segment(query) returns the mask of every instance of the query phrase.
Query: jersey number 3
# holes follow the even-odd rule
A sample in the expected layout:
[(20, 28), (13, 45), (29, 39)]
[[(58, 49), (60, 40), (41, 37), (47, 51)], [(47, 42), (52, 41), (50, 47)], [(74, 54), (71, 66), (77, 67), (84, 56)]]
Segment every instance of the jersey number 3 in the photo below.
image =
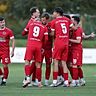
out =
[(67, 33), (67, 29), (65, 23), (61, 23), (61, 26), (63, 34), (66, 34)]
[(40, 28), (37, 26), (35, 26), (33, 30), (33, 35), (34, 37), (38, 37), (39, 36)]

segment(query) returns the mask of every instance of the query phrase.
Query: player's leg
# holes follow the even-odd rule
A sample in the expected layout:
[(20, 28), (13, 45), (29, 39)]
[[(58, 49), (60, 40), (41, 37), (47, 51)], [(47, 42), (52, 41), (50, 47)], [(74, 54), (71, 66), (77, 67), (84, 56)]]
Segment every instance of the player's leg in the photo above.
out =
[(64, 87), (69, 87), (68, 74), (68, 69), (66, 63), (67, 62), (62, 60), (63, 73), (64, 83)]
[(42, 59), (41, 46), (39, 49), (37, 46), (35, 54), (36, 67), (36, 82), (38, 87), (42, 87), (43, 85), (41, 83), (42, 71), (41, 67), (42, 67), (41, 61), (42, 63)]
[(25, 74), (25, 80), (26, 78), (25, 83), (24, 81), (22, 86), (24, 87), (24, 88), (28, 86), (29, 83), (30, 85), (30, 62), (27, 60), (25, 60), (25, 64), (24, 68)]
[(72, 81), (70, 85), (70, 86), (77, 87), (75, 86), (80, 86), (79, 82), (78, 69), (78, 63), (79, 55), (78, 51), (74, 50), (72, 52)]
[(62, 49), (62, 56), (61, 60), (63, 69), (63, 73), (64, 83), (64, 87), (68, 87), (69, 86), (68, 75), (68, 70), (66, 62), (67, 61), (68, 53), (68, 46), (66, 45), (64, 45)]
[(42, 72), (41, 67), (41, 63), (37, 62), (36, 63), (36, 82), (38, 87), (42, 87), (41, 80), (41, 76)]
[(9, 72), (8, 64), (10, 64), (10, 58), (8, 53), (4, 53), (2, 56), (2, 60), (3, 68), (3, 75), (1, 85), (6, 85), (6, 82), (8, 78)]
[(7, 81), (9, 73), (9, 69), (7, 64), (3, 64), (3, 71), (4, 71), (1, 84), (2, 86), (5, 85), (6, 85), (6, 81)]
[(52, 51), (50, 50), (45, 50), (45, 57), (46, 65), (45, 78), (45, 86), (48, 86), (49, 85), (49, 81), (51, 70), (52, 57)]
[(58, 71), (58, 63), (59, 61), (55, 59), (52, 61), (54, 62), (53, 65), (53, 83), (49, 86), (53, 87), (57, 87), (57, 83)]
[(78, 72), (80, 83), (81, 86), (84, 86), (86, 82), (85, 82), (83, 74), (82, 65), (82, 52), (84, 51), (80, 50), (79, 52), (80, 56), (79, 54), (78, 66)]
[(66, 64), (67, 62), (67, 66), (70, 73), (71, 78), (72, 76), (72, 53), (71, 55), (72, 52), (70, 47), (69, 46), (68, 54), (68, 58)]
[(57, 82), (57, 86), (62, 85), (64, 83), (63, 72), (63, 68), (60, 60), (58, 67), (58, 73)]
[(78, 66), (78, 73), (80, 81), (79, 79), (80, 83), (81, 84), (79, 85), (84, 86), (86, 82), (83, 75), (83, 71), (81, 67), (82, 66)]
[(30, 84), (30, 68), (31, 70), (30, 66), (30, 62), (33, 58), (34, 47), (30, 48), (32, 47), (28, 47), (26, 48), (25, 59), (24, 57), (25, 63), (24, 67), (25, 77), (26, 79), (22, 86), (25, 87), (29, 86), (27, 85)]

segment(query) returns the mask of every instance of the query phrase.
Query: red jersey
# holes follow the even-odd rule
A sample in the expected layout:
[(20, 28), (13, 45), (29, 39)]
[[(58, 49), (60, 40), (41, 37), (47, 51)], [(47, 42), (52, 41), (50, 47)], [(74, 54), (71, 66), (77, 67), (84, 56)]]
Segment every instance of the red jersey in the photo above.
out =
[(34, 21), (34, 22), (30, 24), (29, 28), (29, 32), (28, 37), (27, 46), (33, 46), (34, 45), (40, 47), (38, 46), (42, 47), (42, 44), (43, 40), (47, 41), (48, 39), (48, 35), (47, 28), (45, 26), (44, 27), (40, 21)]
[(77, 27), (79, 28), (77, 30), (73, 32), (72, 39), (73, 39), (77, 40), (75, 39), (80, 38), (81, 40), (81, 41), (78, 45), (78, 43), (71, 43), (71, 46), (74, 51), (74, 49), (78, 50), (82, 50), (82, 38), (83, 31), (81, 27)]
[(64, 17), (57, 17), (56, 19), (52, 20), (51, 25), (51, 30), (55, 32), (55, 36), (57, 40), (58, 38), (57, 42), (59, 40), (63, 42), (65, 42), (63, 43), (68, 45), (69, 39), (69, 29), (73, 24), (70, 19), (67, 18), (63, 16)]
[[(43, 49), (47, 50), (51, 50), (52, 48), (52, 36), (48, 35), (48, 40), (45, 45), (44, 43), (43, 45)], [(48, 33), (52, 32), (51, 31), (50, 24), (49, 22), (46, 26), (48, 30)]]
[(14, 37), (12, 30), (8, 29), (10, 28), (5, 27), (4, 29), (0, 30), (0, 52), (8, 52), (9, 50), (9, 43), (10, 39), (13, 39)]

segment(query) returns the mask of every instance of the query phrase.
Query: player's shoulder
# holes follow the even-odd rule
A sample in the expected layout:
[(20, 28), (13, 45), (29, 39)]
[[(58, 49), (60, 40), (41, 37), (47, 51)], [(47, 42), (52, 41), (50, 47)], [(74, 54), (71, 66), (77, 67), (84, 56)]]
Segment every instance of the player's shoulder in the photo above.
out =
[(83, 28), (82, 27), (78, 27), (78, 30), (82, 32), (83, 32)]
[(12, 30), (10, 28), (6, 27), (5, 26), (5, 30), (8, 32), (12, 32)]
[(54, 19), (50, 21), (50, 24), (54, 23), (55, 21), (56, 23), (56, 19)]
[(32, 24), (36, 26), (38, 26), (44, 28), (47, 26), (43, 25), (41, 21), (34, 21)]

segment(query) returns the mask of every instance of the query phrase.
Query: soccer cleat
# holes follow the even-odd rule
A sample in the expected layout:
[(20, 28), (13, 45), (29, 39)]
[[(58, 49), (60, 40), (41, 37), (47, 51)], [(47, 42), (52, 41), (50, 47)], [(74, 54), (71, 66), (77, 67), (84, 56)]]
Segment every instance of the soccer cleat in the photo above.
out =
[(65, 82), (64, 80), (63, 87), (69, 87), (69, 81), (67, 79)]
[(57, 83), (53, 83), (49, 86), (52, 87), (57, 87)]
[(23, 81), (23, 84), (26, 82), (27, 78), (25, 77)]
[(6, 86), (6, 82), (2, 81), (0, 85), (2, 86)]
[(63, 87), (69, 87), (69, 84), (63, 84)]
[(49, 84), (47, 83), (45, 83), (44, 86), (49, 86)]
[(38, 87), (40, 88), (44, 86), (40, 83), (38, 83)]
[(80, 84), (81, 86), (85, 86), (86, 81), (84, 80), (80, 80)]
[(48, 80), (47, 82), (46, 80), (44, 86), (49, 86)]
[(28, 84), (29, 87), (33, 86), (33, 83), (31, 81), (30, 84)]
[(59, 80), (59, 82), (58, 80), (56, 85), (58, 86), (63, 85), (64, 81)]
[(70, 87), (76, 87), (77, 86), (76, 83), (70, 83)]
[(2, 76), (2, 80), (0, 85), (2, 86), (6, 86), (6, 81)]
[(28, 86), (29, 83), (30, 85), (30, 80), (26, 80), (23, 84), (22, 87), (24, 88)]
[(38, 83), (37, 82), (33, 82), (33, 86), (38, 86)]

